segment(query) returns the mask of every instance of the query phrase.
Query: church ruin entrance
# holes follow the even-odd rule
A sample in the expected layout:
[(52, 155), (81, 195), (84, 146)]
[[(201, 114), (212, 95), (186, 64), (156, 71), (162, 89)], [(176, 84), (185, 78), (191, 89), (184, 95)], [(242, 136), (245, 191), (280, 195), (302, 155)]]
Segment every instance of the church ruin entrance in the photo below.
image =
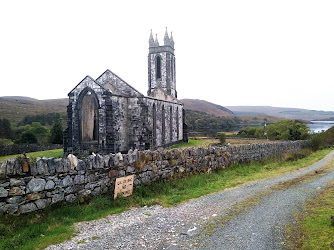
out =
[(94, 95), (91, 91), (87, 91), (87, 92), (82, 99), (81, 106), (81, 139), (84, 143), (85, 142), (97, 141), (98, 137), (98, 106), (97, 101)]

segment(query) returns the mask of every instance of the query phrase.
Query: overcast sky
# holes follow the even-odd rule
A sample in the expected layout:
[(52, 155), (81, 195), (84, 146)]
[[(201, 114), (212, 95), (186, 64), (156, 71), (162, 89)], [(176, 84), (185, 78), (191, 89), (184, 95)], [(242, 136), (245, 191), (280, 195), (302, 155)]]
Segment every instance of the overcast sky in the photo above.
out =
[(264, 0), (260, 1), (241, 0), (219, 1), (98, 1), (70, 0), (45, 1), (1, 1), (0, 8), (1, 38), (0, 42), (1, 96), (27, 96), (40, 99), (66, 98), (69, 91), (87, 75), (96, 78), (108, 68), (146, 96), (148, 85), (147, 70), (148, 41), (151, 28), (154, 34), (158, 33), (159, 41), (162, 45), (165, 27), (172, 31), (175, 43), (177, 89), (179, 98), (201, 99), (225, 106), (242, 105), (260, 105), (303, 108), (322, 110), (334, 110), (334, 1), (281, 0), (277, 1)]

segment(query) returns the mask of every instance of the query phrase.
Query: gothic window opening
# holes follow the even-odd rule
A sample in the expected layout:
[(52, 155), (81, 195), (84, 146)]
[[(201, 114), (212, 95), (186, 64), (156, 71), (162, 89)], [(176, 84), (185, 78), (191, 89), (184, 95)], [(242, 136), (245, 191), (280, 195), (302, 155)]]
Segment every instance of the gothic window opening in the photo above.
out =
[(157, 105), (153, 104), (153, 142), (155, 146), (156, 144), (156, 132), (157, 128), (156, 121), (156, 106)]
[(165, 144), (165, 109), (163, 105), (162, 108), (162, 144)]
[(173, 116), (172, 107), (170, 107), (170, 142), (172, 142), (173, 136)]
[(177, 133), (177, 140), (179, 140), (179, 109), (177, 106), (176, 115), (176, 119)]
[(91, 91), (87, 91), (87, 92), (83, 98), (81, 104), (81, 136), (81, 140), (84, 142), (88, 142), (97, 141), (98, 137), (98, 106), (97, 101), (95, 97)]
[(156, 78), (159, 79), (161, 78), (161, 58), (162, 57), (158, 56), (156, 58)]
[(174, 80), (174, 61), (172, 57), (171, 62), (171, 76), (173, 82)]

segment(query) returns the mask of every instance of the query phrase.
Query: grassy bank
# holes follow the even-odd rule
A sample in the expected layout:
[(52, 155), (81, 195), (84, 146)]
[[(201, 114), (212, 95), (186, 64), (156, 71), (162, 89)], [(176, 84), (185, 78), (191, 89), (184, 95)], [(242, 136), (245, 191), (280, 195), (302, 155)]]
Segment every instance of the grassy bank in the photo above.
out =
[(331, 222), (331, 216), (334, 215), (334, 181), (333, 181), (327, 185), (327, 187), (315, 199), (309, 200), (304, 208), (303, 213), (297, 216), (297, 223), (289, 227), (288, 229), (290, 237), (288, 241), (288, 247), (291, 249), (331, 249), (331, 242), (334, 241), (334, 227)]
[(41, 249), (51, 244), (55, 244), (69, 239), (75, 235), (73, 224), (78, 221), (89, 220), (100, 218), (112, 213), (118, 213), (124, 211), (129, 207), (159, 204), (166, 206), (171, 206), (179, 203), (185, 201), (252, 181), (269, 178), (287, 173), (309, 166), (318, 161), (330, 152), (330, 149), (319, 151), (308, 156), (303, 159), (292, 161), (293, 156), (285, 156), (278, 160), (261, 163), (257, 163), (237, 165), (232, 166), (227, 169), (207, 174), (184, 176), (177, 180), (156, 183), (135, 189), (134, 194), (130, 197), (113, 200), (113, 194), (107, 194), (96, 197), (88, 202), (80, 204), (78, 200), (76, 204), (69, 205), (61, 204), (49, 208), (45, 210), (32, 213), (27, 215), (13, 216), (0, 216), (0, 249), (20, 248), (21, 249)]
[[(28, 153), (26, 154), (28, 158), (46, 157), (52, 157), (59, 158), (63, 156), (63, 149), (56, 149), (52, 150), (42, 151)], [(14, 155), (0, 156), (0, 161), (4, 160), (5, 159), (10, 159), (14, 157), (14, 156), (18, 157), (22, 157), (24, 155), (22, 154), (18, 154)]]
[(213, 143), (217, 143), (218, 141), (219, 140), (211, 139), (204, 139), (206, 140), (200, 139), (189, 139), (189, 142), (183, 142), (181, 143), (170, 147), (169, 149), (176, 148), (194, 147), (197, 147), (208, 148), (209, 145)]

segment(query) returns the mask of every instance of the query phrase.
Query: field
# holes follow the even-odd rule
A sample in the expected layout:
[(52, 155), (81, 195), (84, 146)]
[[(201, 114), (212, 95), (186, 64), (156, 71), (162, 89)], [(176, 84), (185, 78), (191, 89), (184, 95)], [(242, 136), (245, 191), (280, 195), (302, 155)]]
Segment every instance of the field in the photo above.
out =
[[(61, 158), (63, 155), (63, 149), (57, 149), (53, 150), (41, 151), (36, 152), (26, 153), (27, 157), (31, 158), (44, 157), (48, 157), (48, 158), (52, 157), (57, 158)], [(18, 154), (14, 155), (0, 156), (0, 161), (2, 161), (5, 159), (10, 159), (14, 157), (14, 156), (18, 157), (21, 156), (22, 158), (23, 154)]]

